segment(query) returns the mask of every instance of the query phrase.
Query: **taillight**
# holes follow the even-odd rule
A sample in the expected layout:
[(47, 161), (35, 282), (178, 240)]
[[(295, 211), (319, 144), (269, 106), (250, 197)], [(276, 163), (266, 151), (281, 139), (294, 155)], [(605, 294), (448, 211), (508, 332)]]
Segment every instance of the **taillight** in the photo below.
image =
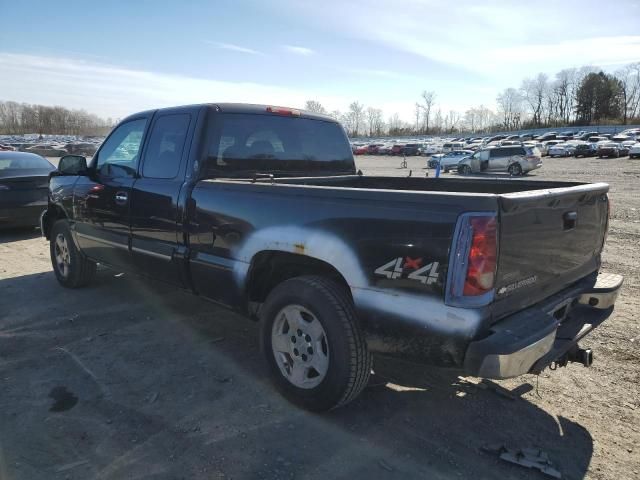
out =
[(468, 256), (468, 267), (463, 292), (464, 296), (476, 296), (481, 295), (493, 289), (495, 278), (497, 259), (497, 237), (496, 218), (492, 216), (488, 217), (471, 217), (470, 222), (472, 233), (472, 238)]
[(486, 305), (492, 301), (495, 282), (497, 265), (498, 231), (497, 216), (492, 212), (475, 212), (461, 214), (457, 222), (450, 255), (446, 294), (446, 303), (453, 306), (470, 307)]

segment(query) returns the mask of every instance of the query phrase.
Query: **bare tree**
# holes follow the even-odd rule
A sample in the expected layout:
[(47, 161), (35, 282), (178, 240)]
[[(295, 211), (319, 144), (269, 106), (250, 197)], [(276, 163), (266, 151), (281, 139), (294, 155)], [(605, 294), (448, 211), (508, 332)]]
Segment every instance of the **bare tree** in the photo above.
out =
[(435, 92), (431, 91), (424, 90), (421, 95), (424, 102), (423, 109), (424, 107), (424, 111), (425, 133), (428, 134), (429, 132), (429, 126), (431, 113), (432, 109), (435, 104), (435, 100), (436, 96)]
[(362, 125), (364, 120), (364, 106), (358, 102), (354, 100), (349, 106), (349, 110), (346, 116), (348, 119), (348, 123), (351, 128), (351, 136), (357, 136), (361, 130)]
[(520, 122), (523, 112), (523, 98), (520, 92), (513, 88), (507, 88), (501, 93), (496, 98), (499, 113), (502, 115), (502, 124), (506, 130), (516, 129), (520, 127)]
[(366, 111), (366, 116), (369, 132), (369, 136), (380, 136), (382, 133), (383, 125), (384, 123), (382, 119), (382, 110), (371, 107), (368, 107)]
[(93, 135), (105, 135), (113, 124), (83, 110), (70, 110), (58, 106), (52, 107), (40, 105), (20, 104), (9, 101), (0, 103), (0, 133), (9, 134), (23, 134), (27, 133), (48, 134)]
[(547, 75), (543, 73), (539, 73), (538, 76), (532, 79), (528, 78), (525, 78), (522, 83), (521, 90), (525, 99), (529, 105), (531, 110), (534, 125), (541, 126), (545, 104), (544, 103), (546, 98), (548, 86), (548, 79)]
[(317, 113), (326, 114), (327, 112), (323, 105), (318, 101), (314, 100), (307, 100), (305, 104), (304, 110)]

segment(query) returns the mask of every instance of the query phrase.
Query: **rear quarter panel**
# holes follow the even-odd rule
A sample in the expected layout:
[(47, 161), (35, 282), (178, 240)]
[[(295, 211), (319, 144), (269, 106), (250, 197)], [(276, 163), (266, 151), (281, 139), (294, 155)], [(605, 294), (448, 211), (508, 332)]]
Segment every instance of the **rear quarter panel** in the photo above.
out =
[(462, 211), (485, 209), (492, 212), (498, 203), (495, 196), (483, 194), (453, 194), (441, 192), (407, 192), (214, 181), (202, 181), (197, 184), (192, 193), (194, 223), (198, 230), (191, 235), (192, 258), (191, 268), (196, 288), (227, 289), (233, 293), (221, 300), (225, 303), (242, 302), (248, 273), (254, 256), (262, 251), (280, 251), (312, 257), (332, 265), (344, 278), (348, 285), (374, 351), (398, 353), (440, 364), (460, 364), (467, 341), (475, 335), (486, 312), (471, 310), (453, 312), (444, 305), (444, 291), (450, 245), (457, 218)]

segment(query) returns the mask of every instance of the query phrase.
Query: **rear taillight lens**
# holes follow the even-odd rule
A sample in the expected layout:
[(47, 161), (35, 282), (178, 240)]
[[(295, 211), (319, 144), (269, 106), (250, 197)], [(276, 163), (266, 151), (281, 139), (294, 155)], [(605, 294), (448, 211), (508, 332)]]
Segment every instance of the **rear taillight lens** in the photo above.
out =
[(498, 223), (497, 216), (492, 212), (471, 212), (460, 215), (457, 222), (451, 250), (447, 280), (446, 297), (445, 301), (447, 305), (462, 307), (477, 307), (487, 305), (492, 301), (496, 277), (498, 246)]
[(474, 217), (470, 218), (470, 224), (472, 231), (471, 243), (468, 256), (468, 267), (463, 291), (463, 295), (468, 296), (476, 296), (484, 294), (493, 289), (495, 278), (497, 259), (497, 233), (496, 218), (492, 216), (490, 217)]

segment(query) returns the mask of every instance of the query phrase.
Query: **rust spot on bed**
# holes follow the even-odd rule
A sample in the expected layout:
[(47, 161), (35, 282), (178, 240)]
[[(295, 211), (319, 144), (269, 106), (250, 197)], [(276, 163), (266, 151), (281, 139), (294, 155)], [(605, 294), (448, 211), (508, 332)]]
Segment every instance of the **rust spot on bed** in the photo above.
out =
[(305, 252), (305, 245), (300, 243), (296, 243), (298, 244), (294, 244), (294, 248), (296, 253), (300, 254), (304, 254)]

